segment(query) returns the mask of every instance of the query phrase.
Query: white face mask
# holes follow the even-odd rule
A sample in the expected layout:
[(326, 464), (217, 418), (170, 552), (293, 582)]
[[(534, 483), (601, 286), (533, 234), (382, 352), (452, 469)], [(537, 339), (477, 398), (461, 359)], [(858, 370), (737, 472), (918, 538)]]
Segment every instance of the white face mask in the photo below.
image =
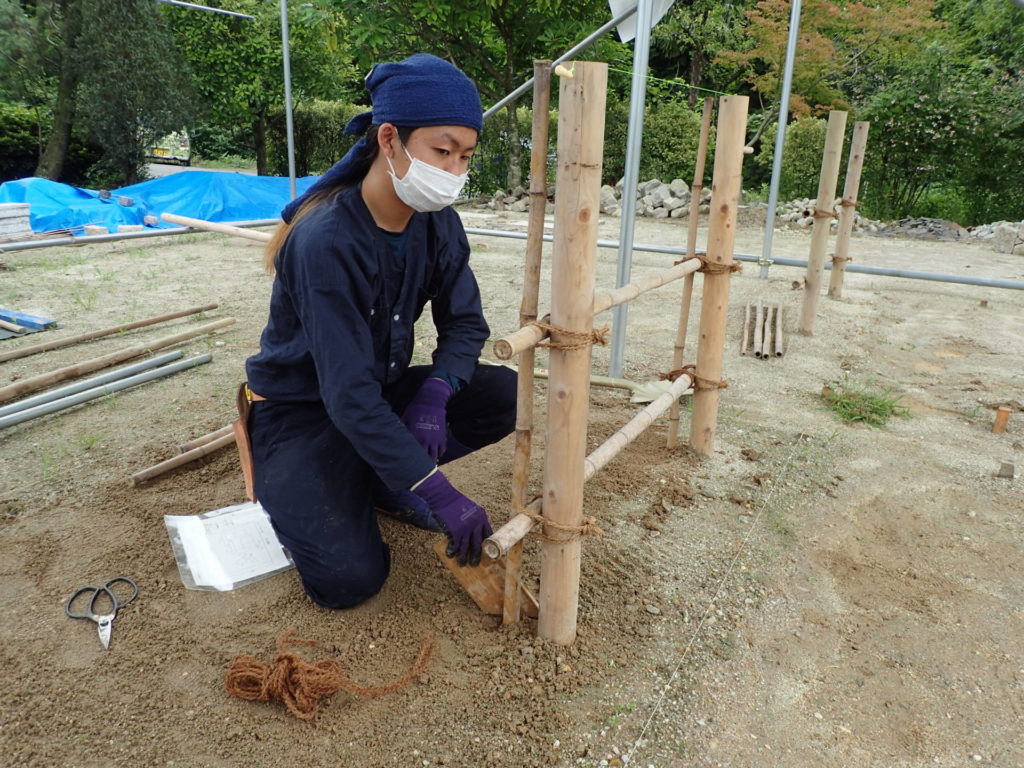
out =
[(389, 157), (387, 159), (396, 195), (407, 205), (418, 212), (431, 212), (438, 211), (454, 203), (468, 179), (468, 174), (455, 175), (420, 160), (410, 155), (403, 145), (403, 149), (410, 160), (411, 165), (404, 177), (399, 180)]

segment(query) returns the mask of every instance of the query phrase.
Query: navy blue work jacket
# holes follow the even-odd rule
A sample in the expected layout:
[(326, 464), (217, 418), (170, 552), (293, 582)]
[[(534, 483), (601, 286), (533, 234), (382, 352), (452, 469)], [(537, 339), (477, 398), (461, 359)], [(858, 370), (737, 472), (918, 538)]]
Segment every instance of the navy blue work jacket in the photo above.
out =
[(269, 319), (260, 339), (260, 352), (247, 361), (247, 378), (252, 390), (270, 400), (297, 402), (322, 401), (332, 422), (389, 488), (410, 488), (436, 466), (381, 394), (384, 388), (398, 380), (409, 367), (414, 347), (414, 324), (429, 300), (438, 339), (433, 355), (434, 367), (469, 382), (489, 331), (483, 316), (478, 285), (468, 263), (469, 245), (458, 214), (450, 207), (435, 213), (414, 213), (408, 225), (408, 242), (404, 267), (396, 264), (392, 248), (374, 221), (357, 186), (344, 189), (297, 222), (277, 256)]

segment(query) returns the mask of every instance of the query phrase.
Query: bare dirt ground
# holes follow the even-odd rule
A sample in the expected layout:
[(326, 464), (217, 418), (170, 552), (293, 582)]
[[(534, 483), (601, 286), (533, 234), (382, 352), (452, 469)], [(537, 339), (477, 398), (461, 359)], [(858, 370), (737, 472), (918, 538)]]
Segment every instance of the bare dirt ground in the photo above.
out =
[[(161, 515), (200, 513), (243, 500), (243, 486), (233, 448), (136, 488), (130, 474), (176, 453), (178, 444), (225, 425), (233, 418), (233, 392), (265, 319), (270, 281), (260, 272), (260, 245), (216, 235), (192, 235), (9, 254), (0, 277), (0, 306), (61, 318), (65, 329), (0, 343), (3, 349), (209, 302), (221, 305), (201, 320), (232, 316), (238, 324), (183, 348), (214, 353), (213, 363), (1, 433), (0, 527), (3, 684), (0, 688), (0, 763), (13, 766), (615, 766), (1024, 766), (1024, 501), (1019, 480), (993, 477), (1003, 460), (1022, 468), (1024, 324), (1020, 294), (1014, 291), (849, 275), (843, 300), (822, 299), (813, 338), (795, 334), (801, 270), (775, 266), (765, 282), (751, 265), (733, 279), (716, 453), (707, 460), (663, 447), (667, 425), (662, 419), (587, 486), (586, 505), (607, 533), (584, 544), (579, 640), (569, 649), (539, 642), (532, 621), (507, 629), (480, 615), (429, 551), (430, 535), (383, 520), (394, 555), (393, 575), (381, 595), (354, 611), (330, 612), (306, 600), (293, 570), (228, 593), (186, 591), (180, 582)], [(302, 651), (308, 659), (335, 658), (362, 684), (384, 683), (407, 669), (427, 632), (439, 643), (426, 675), (392, 696), (368, 701), (337, 693), (313, 722), (298, 721), (277, 704), (243, 703), (224, 694), (224, 672), (240, 652), (271, 661), (276, 637), (290, 627), (321, 645)], [(970, 245), (857, 237), (851, 250), (858, 263), (1024, 279), (1024, 260)], [(679, 294), (676, 284), (631, 305), (625, 375), (637, 381), (655, 378), (670, 365)], [(516, 328), (523, 243), (473, 235), (474, 262), (495, 337)], [(116, 621), (110, 651), (101, 650), (93, 625), (64, 617), (62, 603), (76, 587), (116, 575), (135, 577), (142, 594)], [(845, 378), (876, 390), (896, 389), (912, 412), (882, 428), (843, 425), (818, 397), (823, 384)], [(452, 479), (500, 521), (508, 515), (511, 440), (451, 466)], [(0, 365), (0, 384), (184, 329), (200, 320), (187, 319)], [(767, 362), (738, 355), (743, 304), (760, 298), (786, 307), (787, 354)], [(635, 412), (622, 390), (593, 390), (589, 441), (594, 447)], [(676, 221), (642, 221), (637, 241), (679, 245), (686, 232)], [(522, 216), (468, 210), (466, 225), (524, 230)], [(809, 237), (784, 231), (776, 236), (776, 255), (806, 258)], [(672, 256), (635, 253), (634, 277), (667, 268)], [(991, 435), (992, 408), (1009, 402), (1017, 409), (1005, 434)], [(601, 287), (614, 282), (616, 253), (599, 254)], [(740, 230), (736, 250), (758, 253), (760, 230)], [(618, 219), (601, 224), (601, 237), (618, 239)], [(607, 350), (598, 348), (593, 371), (607, 373)], [(527, 563), (536, 576), (538, 543), (528, 542)], [(695, 349), (696, 305), (688, 350)]]

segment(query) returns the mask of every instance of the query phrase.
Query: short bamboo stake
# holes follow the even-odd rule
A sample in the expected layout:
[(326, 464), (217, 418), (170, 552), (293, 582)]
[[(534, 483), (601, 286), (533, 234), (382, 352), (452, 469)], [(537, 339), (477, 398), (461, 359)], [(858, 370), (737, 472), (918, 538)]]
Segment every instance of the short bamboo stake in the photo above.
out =
[(179, 446), (179, 451), (184, 453), (204, 445), (228, 434), (234, 434), (234, 428), (232, 423), (226, 426), (185, 443)]
[(772, 320), (774, 309), (772, 305), (765, 306), (765, 312), (763, 332), (763, 338), (761, 348), (761, 356), (763, 360), (772, 356), (771, 350), (772, 328)]
[(856, 122), (853, 129), (850, 152), (839, 218), (838, 230), (828, 292), (829, 297), (837, 299), (842, 297), (843, 285), (846, 263), (849, 259), (849, 247), (856, 211), (857, 200), (869, 129), (869, 122)]
[[(687, 258), (695, 258), (701, 192), (703, 188), (703, 182), (714, 98), (708, 97), (704, 101), (701, 128), (698, 145), (694, 176), (692, 184), (688, 225)], [(684, 278), (676, 340), (674, 347), (672, 370), (681, 369), (685, 356), (685, 347), (694, 281), (693, 273)], [(666, 446), (670, 449), (675, 448), (678, 443), (680, 405), (678, 401), (672, 404), (669, 417), (669, 427)]]
[(741, 342), (741, 355), (746, 355), (748, 350), (749, 345), (751, 316), (752, 314), (752, 305), (748, 302), (745, 307), (745, 311)]
[(235, 442), (235, 435), (231, 433), (218, 438), (198, 447), (133, 474), (132, 481), (136, 486), (148, 480), (188, 463), (195, 461)]
[(72, 378), (128, 360), (228, 326), (235, 322), (234, 318), (227, 318), (193, 328), (195, 329), (157, 340), (148, 344), (139, 344), (73, 365), (13, 383), (0, 389), (0, 401), (4, 401), (25, 393), (38, 390), (58, 382)]
[[(615, 289), (594, 296), (594, 314), (598, 315), (618, 305), (632, 300), (643, 294), (698, 271), (703, 263), (698, 259), (687, 259), (667, 270)], [(494, 342), (493, 351), (500, 360), (508, 360), (527, 349), (534, 347), (549, 336), (548, 331), (535, 325), (528, 325)], [(547, 322), (551, 319), (547, 315), (542, 321)]]
[(782, 357), (784, 349), (783, 344), (783, 305), (776, 305), (775, 336), (775, 357)]
[(995, 434), (1000, 434), (1005, 432), (1011, 413), (1011, 408), (1008, 406), (998, 406), (991, 432)]
[(267, 242), (272, 238), (272, 234), (238, 227), (226, 224), (191, 218), (170, 213), (162, 213), (161, 218), (165, 221), (183, 225), (195, 229), (232, 235), (260, 242)]
[(756, 307), (753, 342), (753, 353), (756, 358), (762, 358), (764, 318), (764, 310), (762, 300), (758, 299)]
[(707, 456), (713, 451), (719, 396), (718, 383), (721, 377), (731, 275), (729, 271), (717, 271), (732, 267), (738, 200), (740, 189), (748, 104), (748, 96), (725, 96), (720, 99), (710, 210), (706, 261), (710, 270), (704, 273), (696, 367), (696, 378), (691, 425), (691, 445), (697, 453)]
[(218, 304), (210, 304), (145, 319), (121, 325), (84, 333), (69, 337), (49, 341), (0, 354), (0, 362), (19, 358), (84, 341), (102, 337), (133, 329), (163, 322), (217, 308)]
[(822, 285), (827, 244), (830, 233), (831, 222), (834, 217), (833, 204), (838, 177), (847, 112), (832, 110), (829, 116), (815, 211), (805, 283), (805, 291), (799, 327), (801, 334), (812, 335)]
[[(593, 325), (594, 290), (607, 80), (607, 64), (595, 62), (576, 62), (573, 78), (560, 79), (557, 188), (551, 286), (553, 324), (571, 333), (591, 333)], [(546, 519), (559, 526), (580, 526), (583, 514), (583, 478), (592, 350), (589, 344), (577, 348), (551, 349), (543, 496)], [(539, 636), (566, 646), (576, 640), (581, 552), (580, 537), (546, 524), (541, 560)]]
[[(659, 417), (693, 387), (693, 378), (688, 374), (682, 374), (670, 387), (668, 391), (662, 394), (634, 416), (631, 420), (592, 452), (584, 461), (584, 483), (591, 479), (651, 425)], [(493, 558), (499, 558), (525, 537), (537, 524), (535, 517), (519, 513), (485, 540), (483, 545), (485, 554)], [(533, 515), (540, 515), (543, 510), (542, 499), (536, 499), (525, 508)]]
[[(537, 59), (534, 63), (533, 118), (531, 139), (530, 202), (524, 280), (520, 312), (520, 327), (537, 320), (537, 314), (547, 193), (547, 152), (549, 137), (549, 121), (551, 61)], [(511, 500), (512, 516), (520, 513), (527, 503), (534, 409), (534, 379), (535, 349), (531, 347), (522, 353), (517, 380), (517, 405)], [(521, 612), (521, 573), (522, 543), (518, 542), (506, 554), (503, 608), (503, 624), (518, 622)]]

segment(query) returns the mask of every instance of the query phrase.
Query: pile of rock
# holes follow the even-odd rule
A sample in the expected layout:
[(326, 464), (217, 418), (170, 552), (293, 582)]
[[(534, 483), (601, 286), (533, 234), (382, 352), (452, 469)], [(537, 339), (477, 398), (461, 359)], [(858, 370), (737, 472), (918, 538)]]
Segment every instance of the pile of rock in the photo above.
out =
[(1024, 255), (1024, 221), (1015, 222), (1005, 221), (1001, 221), (983, 225), (972, 228), (969, 232), (969, 237), (982, 241), (989, 241), (994, 250), (998, 252), (1020, 255)]
[[(678, 218), (688, 215), (691, 196), (690, 188), (685, 181), (676, 178), (668, 184), (656, 179), (637, 184), (636, 215), (657, 218)], [(478, 207), (499, 211), (527, 212), (529, 208), (529, 194), (521, 185), (510, 192), (498, 191)], [(613, 216), (621, 215), (623, 179), (614, 186), (605, 185), (601, 189), (600, 210), (602, 214)], [(702, 189), (701, 194), (701, 213), (708, 213), (711, 194), (709, 189)], [(549, 200), (553, 199), (555, 189), (550, 184), (547, 190)]]
[[(777, 216), (776, 221), (778, 225), (800, 230), (811, 230), (814, 220), (813, 213), (817, 200), (807, 198), (790, 200), (777, 206)], [(854, 212), (853, 232), (859, 234), (877, 234), (882, 232), (887, 226), (885, 222), (867, 219), (858, 212)], [(840, 198), (833, 200), (833, 213), (838, 217), (841, 210)], [(838, 218), (832, 218), (831, 224), (834, 231), (838, 226)]]

